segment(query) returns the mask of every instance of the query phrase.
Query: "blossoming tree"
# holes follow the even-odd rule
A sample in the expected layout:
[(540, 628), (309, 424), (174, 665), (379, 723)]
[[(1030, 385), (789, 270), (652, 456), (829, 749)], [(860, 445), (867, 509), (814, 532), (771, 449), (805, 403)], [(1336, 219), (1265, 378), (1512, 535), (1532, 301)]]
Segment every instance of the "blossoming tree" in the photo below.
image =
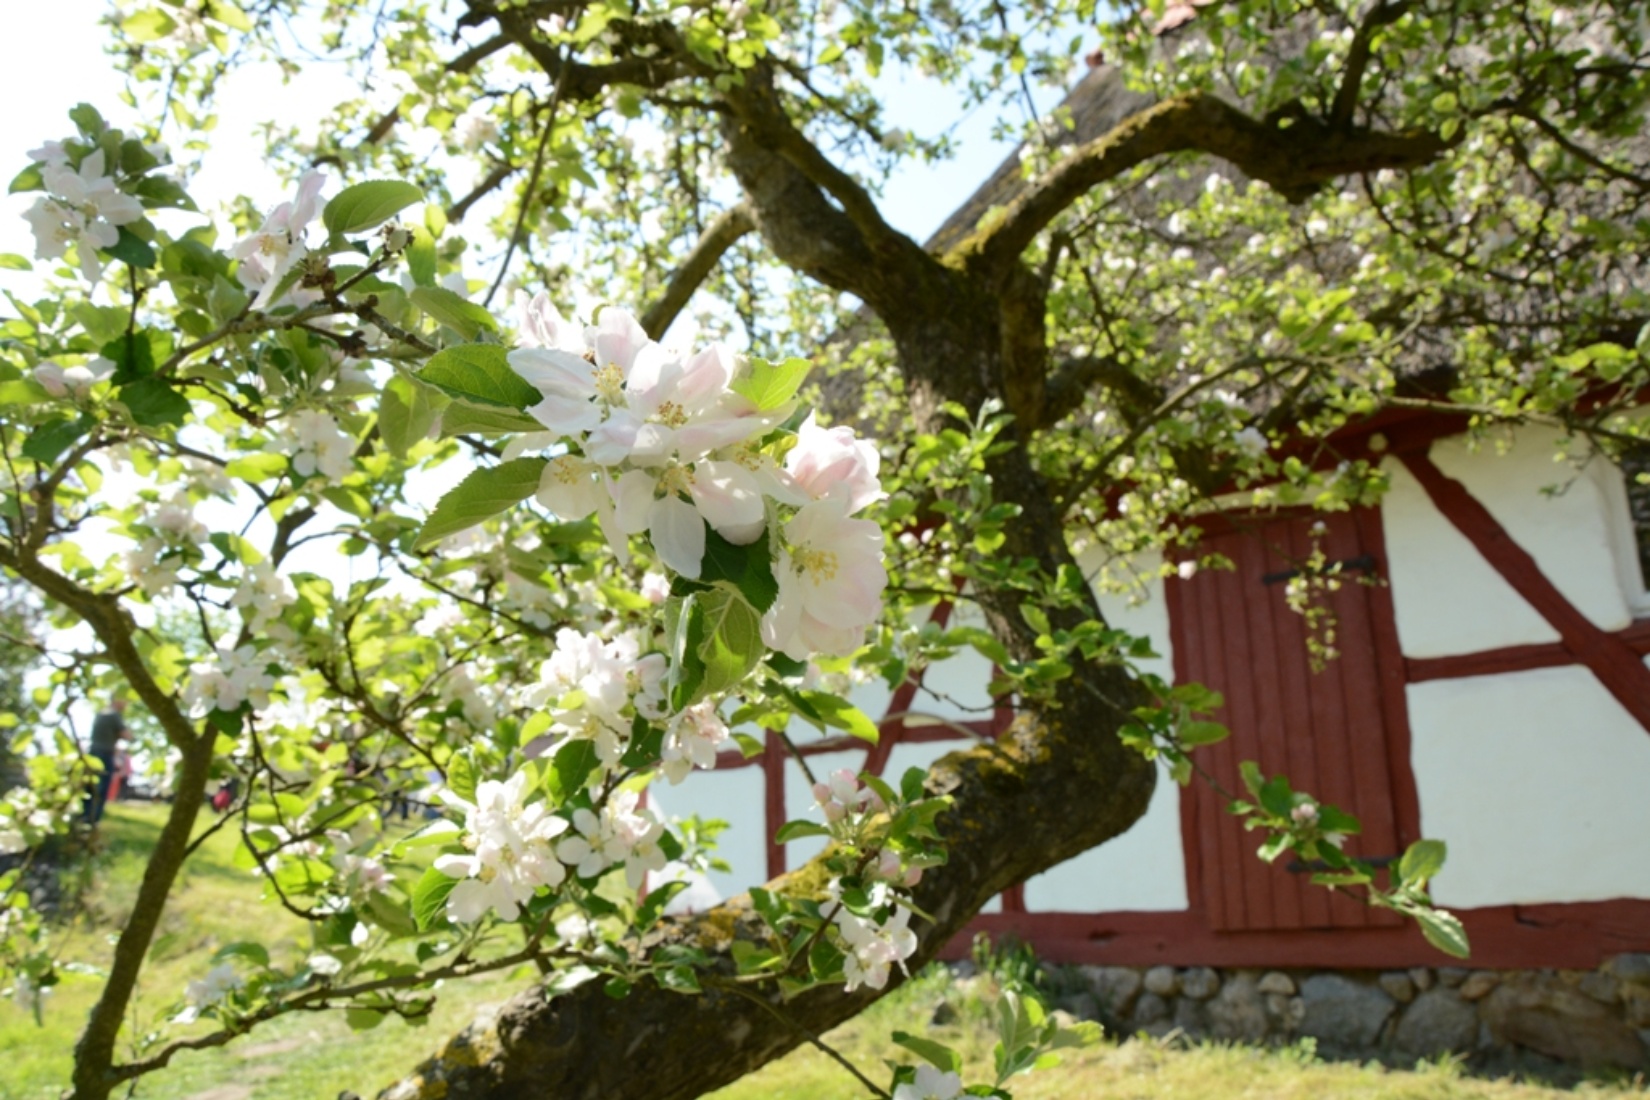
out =
[[(1124, 831), (1145, 810), (1158, 758), (1184, 781), (1195, 746), (1221, 736), (1208, 693), (1133, 670), (1134, 641), (1106, 624), (1072, 550), (1080, 536), (1122, 553), (1196, 536), (1189, 517), (1218, 493), (1339, 508), (1379, 493), (1379, 472), (1279, 457), (1279, 441), (1317, 438), (1386, 402), (1436, 400), (1401, 385), (1433, 351), (1448, 357), (1453, 401), (1485, 423), (1543, 419), (1618, 445), (1637, 441), (1619, 408), (1643, 380), (1645, 152), (1635, 140), (1647, 90), (1644, 31), (1632, 6), (1425, 0), (1359, 4), (1157, 4), (1104, 29), (1115, 115), (1077, 142), (1075, 114), (1031, 120), (1021, 173), (924, 248), (886, 222), (874, 181), (893, 161), (945, 148), (881, 123), (871, 83), (892, 56), (987, 95), (1070, 67), (1050, 35), (1093, 20), (1093, 6), (682, 5), (474, 1), (441, 16), (392, 22), (356, 0), (331, 2), (323, 44), (394, 86), (394, 101), (344, 103), (316, 145), (277, 141), (294, 196), (266, 214), (201, 215), (155, 132), (127, 133), (78, 107), (72, 135), (36, 148), (18, 178), (48, 288), (6, 322), (0, 354), (0, 566), (35, 590), (68, 633), (25, 726), (61, 727), (69, 704), (124, 681), (163, 731), (175, 798), (75, 1058), (74, 1096), (89, 1100), (289, 1012), (336, 1008), (360, 1026), (423, 1015), (438, 980), (533, 962), (547, 977), (507, 1006), (483, 1057), (434, 1060), (389, 1094), (571, 1094), (596, 1082), (604, 1096), (694, 1096), (807, 1041), (872, 1001), (1004, 888)], [(712, 860), (700, 831), (651, 810), (648, 785), (679, 783), (750, 729), (871, 728), (828, 683), (851, 666), (899, 682), (913, 666), (963, 645), (991, 656), (1021, 713), (1007, 737), (894, 783), (848, 774), (815, 777), (819, 817), (780, 831), (831, 841), (803, 870), (696, 916), (666, 914), (681, 883), (647, 876)], [(205, 829), (236, 827), (249, 879), (314, 930), (302, 959), (239, 943), (182, 991), (169, 1029), (121, 1033), (168, 896)], [(247, 11), (215, 1), (127, 8), (116, 20), (140, 103), (161, 87), (192, 164), (226, 58), (291, 51), (287, 33), (321, 8), (284, 0)], [(1462, 951), (1459, 927), (1426, 901), (1443, 849), (1423, 841), (1387, 876), (1341, 854), (1332, 840), (1355, 824), (1280, 778), (1250, 773), (1249, 819), (1364, 898), (1412, 914), (1438, 945)], [(0, 843), (27, 851), (72, 815), (83, 777), (66, 733), (5, 808)], [(33, 1002), (57, 975), (43, 925), (12, 892), (0, 934), (13, 997)], [(1009, 997), (993, 1091), (1073, 1035)], [(950, 1098), (964, 1087), (953, 1052), (904, 1036), (911, 1058), (873, 1094)], [(991, 629), (910, 629), (907, 614), (965, 584)], [(670, 343), (672, 324), (701, 289), (706, 327), (744, 342)], [(397, 799), (435, 805), (443, 818), (411, 835), (382, 827)], [(471, 238), (498, 241), (490, 287), (464, 276)], [(202, 823), (206, 790), (233, 778), (231, 814)], [(508, 320), (489, 304), (512, 279), (520, 292)], [(315, 568), (317, 551), (355, 563), (348, 577)], [(463, 475), (430, 507), (419, 486)], [(499, 194), (491, 227), (464, 225)], [(858, 347), (815, 355), (848, 331)]]

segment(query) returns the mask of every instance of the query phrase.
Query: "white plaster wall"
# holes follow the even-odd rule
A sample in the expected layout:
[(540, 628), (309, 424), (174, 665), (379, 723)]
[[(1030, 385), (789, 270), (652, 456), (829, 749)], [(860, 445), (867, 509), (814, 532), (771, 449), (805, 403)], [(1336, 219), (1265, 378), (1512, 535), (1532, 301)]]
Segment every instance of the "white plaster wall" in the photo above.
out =
[(1410, 685), (1407, 691), (1423, 834), (1448, 842), (1449, 860), (1432, 892), (1440, 905), (1465, 907), (1526, 903), (1588, 901), (1622, 897), (1650, 898), (1650, 737), (1584, 667), (1572, 666)]
[(672, 786), (662, 780), (649, 789), (649, 805), (665, 819), (683, 819), (696, 815), (704, 820), (726, 820), (731, 827), (718, 837), (717, 854), (731, 865), (730, 872), (710, 872), (711, 886), (724, 898), (734, 896), (767, 880), (763, 773), (759, 766), (746, 767), (692, 772), (680, 785)]
[[(1436, 507), (1401, 462), (1389, 460), (1383, 465), (1390, 478), (1390, 489), (1382, 499), (1382, 517), (1388, 557), (1388, 574), (1402, 651), (1406, 657), (1419, 658), (1460, 654), (1515, 645), (1558, 641), (1559, 634), (1516, 592)], [(1494, 456), (1479, 456), (1482, 461), (1492, 461)], [(1527, 499), (1534, 499), (1534, 485)]]
[(1179, 911), (1187, 908), (1188, 902), (1179, 813), (1180, 788), (1161, 773), (1146, 814), (1127, 833), (1028, 880), (1025, 887), (1026, 909), (1035, 912)]
[(1618, 551), (1622, 547), (1613, 506), (1621, 477), (1619, 470), (1600, 456), (1580, 467), (1557, 460), (1559, 435), (1549, 429), (1527, 428), (1514, 433), (1511, 446), (1501, 452), (1488, 440), (1472, 451), (1463, 436), (1437, 441), (1430, 452), (1434, 463), (1447, 475), (1461, 482), (1491, 513), (1521, 547), (1531, 554), (1545, 575), (1579, 611), (1604, 630), (1620, 630), (1632, 621)]

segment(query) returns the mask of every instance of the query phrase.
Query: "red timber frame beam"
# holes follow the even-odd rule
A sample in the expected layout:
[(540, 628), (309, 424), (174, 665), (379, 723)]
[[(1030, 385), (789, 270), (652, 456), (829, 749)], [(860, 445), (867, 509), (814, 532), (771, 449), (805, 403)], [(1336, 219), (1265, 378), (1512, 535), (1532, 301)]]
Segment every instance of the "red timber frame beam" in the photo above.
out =
[[(1484, 505), (1459, 482), (1443, 473), (1426, 453), (1410, 452), (1399, 457), (1438, 509), (1561, 636), (1560, 648), (1571, 660), (1585, 665), (1638, 723), (1650, 732), (1650, 674), (1635, 643), (1641, 638), (1603, 630), (1582, 614), (1542, 572), (1534, 558), (1510, 536)], [(1501, 656), (1522, 669), (1560, 663), (1552, 646), (1523, 646), (1514, 651), (1472, 655), (1455, 661)], [(1438, 678), (1440, 670), (1418, 662), (1423, 678)]]

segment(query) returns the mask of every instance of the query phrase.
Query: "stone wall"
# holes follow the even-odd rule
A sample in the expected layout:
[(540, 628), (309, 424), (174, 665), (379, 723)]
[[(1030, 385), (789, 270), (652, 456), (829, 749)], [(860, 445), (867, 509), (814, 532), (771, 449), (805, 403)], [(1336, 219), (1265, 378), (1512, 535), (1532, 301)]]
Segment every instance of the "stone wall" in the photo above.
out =
[(1083, 966), (1048, 968), (1046, 979), (1056, 1007), (1106, 1025), (1115, 1034), (1148, 1033), (1160, 1037), (1177, 1030), (1191, 1038), (1279, 1045), (1310, 1036), (1325, 1057), (1377, 1058), (1400, 1065), (1453, 1052), (1486, 1069), (1519, 1066), (1597, 1070), (1650, 1070), (1650, 954), (1619, 955), (1595, 971), (1543, 970), (1496, 971), (1422, 967), (1401, 971), (1335, 971)]

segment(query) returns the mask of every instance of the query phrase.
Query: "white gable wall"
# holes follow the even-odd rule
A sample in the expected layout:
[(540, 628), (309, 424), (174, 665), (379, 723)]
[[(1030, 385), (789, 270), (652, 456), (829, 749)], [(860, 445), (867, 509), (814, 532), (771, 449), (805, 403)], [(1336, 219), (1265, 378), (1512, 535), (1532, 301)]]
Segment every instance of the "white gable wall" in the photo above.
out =
[[(1439, 904), (1463, 907), (1650, 897), (1650, 733), (1637, 724), (1584, 665), (1414, 683), (1406, 689), (1423, 834), (1448, 842), (1451, 859), (1432, 890)], [(1431, 458), (1445, 474), (1460, 481), (1533, 558), (1549, 581), (1602, 630), (1619, 630), (1631, 622), (1633, 604), (1642, 597), (1618, 472), (1601, 459), (1580, 470), (1553, 462), (1556, 440), (1549, 431), (1520, 431), (1509, 452), (1471, 451), (1459, 437), (1434, 444)], [(1404, 657), (1429, 658), (1558, 640), (1558, 634), (1493, 568), (1435, 507), (1400, 462), (1386, 462), (1393, 486), (1382, 503), (1393, 600)]]

